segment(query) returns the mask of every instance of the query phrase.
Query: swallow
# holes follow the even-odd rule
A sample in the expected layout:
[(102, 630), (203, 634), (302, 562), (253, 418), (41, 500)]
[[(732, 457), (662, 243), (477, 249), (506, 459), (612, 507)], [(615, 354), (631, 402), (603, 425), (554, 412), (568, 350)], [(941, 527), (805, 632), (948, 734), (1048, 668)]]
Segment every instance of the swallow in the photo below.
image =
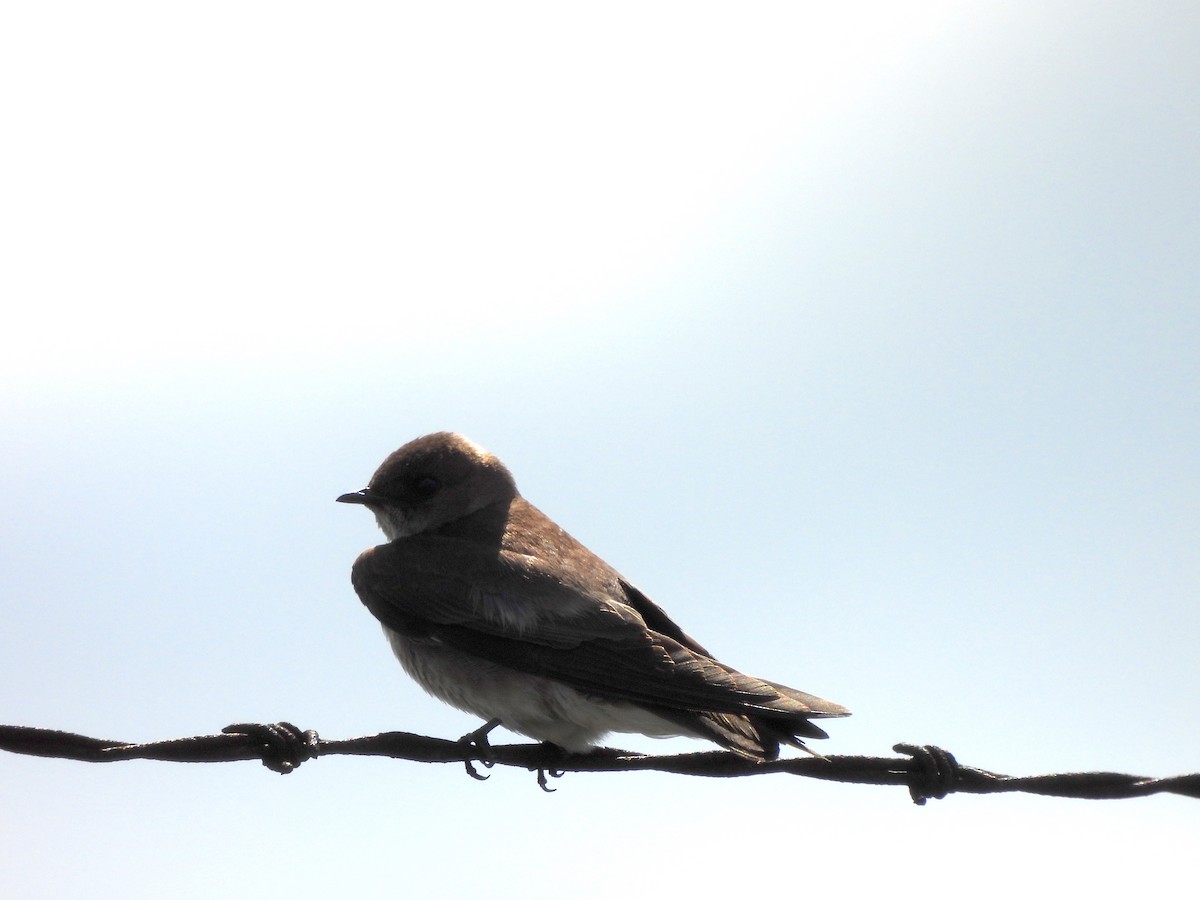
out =
[(663, 609), (519, 494), (513, 476), (498, 458), (459, 434), (441, 432), (414, 439), (387, 457), (362, 490), (338, 496), (338, 502), (361, 504), (373, 513), (388, 542), (362, 552), (352, 567), (353, 590), (381, 625), (391, 648), (408, 675), (436, 698), (488, 721), (484, 727), (463, 738), (484, 736), (495, 724), (574, 754), (586, 752), (611, 732), (703, 738), (744, 757), (762, 761), (777, 758), (782, 743), (805, 749), (802, 739), (828, 737), (812, 720), (850, 715), (844, 706), (780, 684), (746, 675), (723, 663), (679, 627)]

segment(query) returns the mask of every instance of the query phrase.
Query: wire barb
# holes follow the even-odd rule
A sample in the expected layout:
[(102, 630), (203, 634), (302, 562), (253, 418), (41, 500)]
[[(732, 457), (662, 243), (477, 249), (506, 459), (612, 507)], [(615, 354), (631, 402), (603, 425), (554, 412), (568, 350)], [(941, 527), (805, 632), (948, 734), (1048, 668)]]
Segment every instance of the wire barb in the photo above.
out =
[(280, 774), (288, 774), (298, 768), (301, 763), (318, 756), (320, 739), (315, 730), (302, 731), (287, 721), (273, 724), (241, 723), (228, 726), (222, 729), (222, 734), (246, 736), (256, 743), (261, 753), (261, 760), (267, 768)]
[(956, 789), (959, 769), (957, 761), (951, 753), (933, 745), (918, 745), (899, 743), (892, 748), (896, 752), (912, 756), (912, 765), (910, 766), (908, 787), (913, 803), (922, 807), (928, 799), (942, 799)]

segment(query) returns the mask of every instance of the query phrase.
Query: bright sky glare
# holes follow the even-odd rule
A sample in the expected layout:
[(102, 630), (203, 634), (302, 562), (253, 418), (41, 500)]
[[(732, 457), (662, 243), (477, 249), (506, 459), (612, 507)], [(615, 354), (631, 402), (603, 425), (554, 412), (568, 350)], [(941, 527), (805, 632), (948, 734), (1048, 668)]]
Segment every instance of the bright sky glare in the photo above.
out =
[[(1200, 570), (1200, 15), (1194, 3), (1037, 2), (546, 5), (250, 3), (32, 3), (0, 12), (0, 291), (5, 311), (0, 336), (0, 720), (138, 741), (213, 731), (232, 721), (289, 719), (334, 738), (398, 729), (454, 738), (478, 724), (408, 683), (347, 581), (354, 555), (381, 538), (369, 517), (332, 499), (363, 484), (386, 453), (424, 431), (458, 429), (505, 459), (525, 495), (608, 560), (731, 664), (850, 705), (821, 751), (884, 755), (896, 741), (939, 742), (968, 764), (1016, 774), (1095, 769), (1162, 775), (1196, 771)], [(569, 776), (546, 798), (525, 773), (505, 771), (478, 785), (454, 769), (327, 757), (283, 780), (255, 766), (88, 765), (0, 755), (0, 893), (6, 897), (396, 894), (554, 897), (586, 871), (578, 896), (725, 893), (800, 889), (870, 896), (959, 897), (983, 876), (996, 892), (1168, 896), (1193, 880), (1196, 802), (1175, 798), (1092, 804), (1024, 797), (956, 797), (916, 810), (903, 792), (788, 781)], [(700, 744), (617, 738), (616, 746), (681, 753)]]
[(393, 332), (370, 327), (388, 309), (416, 333), (431, 328), (479, 333), (539, 331), (607, 302), (675, 261), (748, 190), (760, 186), (803, 145), (820, 167), (832, 135), (891, 74), (964, 26), (955, 3), (821, 7), (805, 4), (683, 14), (677, 7), (630, 6), (626, 14), (587, 15), (549, 4), (515, 19), (509, 7), (477, 8), (461, 17), (430, 7), (371, 8), (379, 23), (314, 8), (251, 4), (187, 15), (150, 4), (72, 8), (68, 18), (28, 8), (4, 36), (5, 116), (22, 139), (7, 145), (4, 230), (13, 318), (0, 339), (0, 371), (11, 377), (93, 377), (99, 371), (251, 362), (264, 367), (329, 351), (328, 310), (362, 322), (353, 340), (383, 351)]

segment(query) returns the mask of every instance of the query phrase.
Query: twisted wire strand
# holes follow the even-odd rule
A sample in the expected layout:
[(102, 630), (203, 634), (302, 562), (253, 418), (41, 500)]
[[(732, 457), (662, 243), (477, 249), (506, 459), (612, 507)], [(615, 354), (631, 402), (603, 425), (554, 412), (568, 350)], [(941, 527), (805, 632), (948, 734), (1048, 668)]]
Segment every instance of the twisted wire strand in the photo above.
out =
[(947, 750), (929, 745), (897, 744), (893, 749), (900, 757), (880, 757), (839, 755), (796, 757), (764, 762), (748, 760), (722, 750), (671, 755), (648, 755), (603, 747), (586, 754), (568, 754), (548, 744), (513, 744), (486, 747), (398, 731), (347, 739), (323, 739), (315, 732), (284, 722), (269, 725), (244, 723), (229, 726), (220, 733), (141, 743), (102, 739), (62, 731), (22, 726), (0, 725), (0, 749), (14, 753), (89, 762), (109, 762), (136, 759), (182, 762), (221, 762), (258, 759), (270, 769), (285, 775), (315, 757), (335, 755), (379, 756), (425, 763), (489, 763), (545, 773), (577, 772), (652, 771), (704, 777), (736, 777), (782, 773), (845, 783), (905, 786), (917, 805), (955, 793), (985, 794), (1015, 792), (1088, 799), (1120, 799), (1168, 793), (1200, 799), (1200, 773), (1161, 778), (1109, 772), (1079, 772), (1014, 777), (960, 764)]

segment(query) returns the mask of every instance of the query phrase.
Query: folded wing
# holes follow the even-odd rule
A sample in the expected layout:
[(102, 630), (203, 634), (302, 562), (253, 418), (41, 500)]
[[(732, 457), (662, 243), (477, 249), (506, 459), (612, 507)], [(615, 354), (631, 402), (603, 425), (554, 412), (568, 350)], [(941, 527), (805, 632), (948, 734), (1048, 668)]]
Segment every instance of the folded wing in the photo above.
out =
[(420, 535), (367, 550), (356, 562), (351, 578), (363, 604), (386, 626), (414, 640), (436, 642), (513, 669), (554, 679), (595, 697), (638, 704), (687, 729), (747, 755), (774, 757), (780, 741), (798, 744), (797, 737), (826, 737), (809, 719), (849, 714), (845, 708), (811, 695), (743, 674), (716, 660), (684, 632), (659, 607), (626, 582), (618, 580), (606, 589), (564, 583), (549, 565), (534, 557), (437, 536)]

